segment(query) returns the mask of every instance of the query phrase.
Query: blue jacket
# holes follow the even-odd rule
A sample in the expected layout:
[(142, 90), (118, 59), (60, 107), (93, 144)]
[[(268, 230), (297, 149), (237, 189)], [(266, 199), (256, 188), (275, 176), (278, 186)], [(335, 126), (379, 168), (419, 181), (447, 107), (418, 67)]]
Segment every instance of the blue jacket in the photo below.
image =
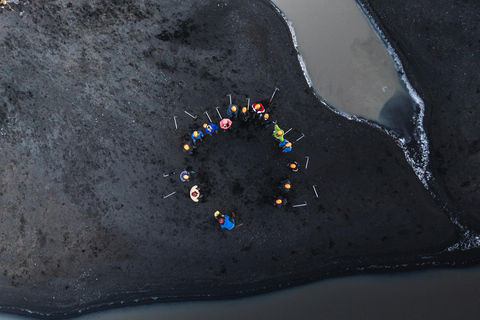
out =
[(282, 152), (287, 153), (285, 152), (290, 152), (292, 149), (292, 147), (287, 147), (283, 148)]
[(229, 216), (225, 215), (224, 216), (224, 222), (225, 223), (221, 224), (221, 228), (225, 228), (229, 230), (231, 230), (235, 225), (235, 223), (231, 221)]
[(193, 140), (197, 140), (202, 138), (203, 137), (203, 133), (202, 131), (198, 131), (199, 133), (200, 134), (196, 137), (195, 138), (192, 132), (191, 137)]
[(279, 147), (283, 147), (285, 144), (289, 142), (287, 139), (283, 139), (285, 140), (279, 143)]
[[(231, 104), (230, 106), (229, 104), (227, 111), (227, 115), (228, 117), (232, 117), (233, 115), (237, 116), (238, 113), (238, 106)], [(234, 105), (237, 109), (234, 113), (231, 109)]]
[[(207, 128), (205, 128), (205, 132), (208, 134), (212, 133), (218, 129), (218, 128), (215, 124), (211, 123), (207, 123), (208, 127), (207, 125)], [(211, 129), (210, 131), (208, 126), (212, 127), (211, 128)]]

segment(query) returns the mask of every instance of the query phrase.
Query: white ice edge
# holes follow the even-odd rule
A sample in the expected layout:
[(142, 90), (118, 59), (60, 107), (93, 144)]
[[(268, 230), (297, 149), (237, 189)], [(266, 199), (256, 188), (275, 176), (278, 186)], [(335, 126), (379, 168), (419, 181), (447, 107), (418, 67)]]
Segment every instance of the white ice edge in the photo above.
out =
[[(383, 42), (386, 47), (389, 54), (394, 62), (395, 69), (401, 75), (401, 79), (407, 89), (410, 96), (416, 103), (420, 110), (417, 115), (417, 119), (413, 119), (416, 124), (414, 134), (414, 136), (419, 143), (419, 150), (422, 157), (416, 161), (407, 148), (404, 142), (401, 139), (399, 145), (404, 152), (407, 161), (411, 166), (417, 176), (433, 198), (437, 199), (439, 197), (428, 187), (428, 182), (433, 180), (433, 175), (428, 169), (430, 151), (428, 139), (423, 124), (425, 112), (425, 106), (422, 99), (413, 87), (409, 81), (399, 57), (372, 16), (368, 11), (364, 5), (356, 1), (357, 4), (367, 18), (370, 24)], [(480, 236), (468, 229), (468, 227), (460, 223), (458, 219), (448, 212), (450, 220), (461, 232), (461, 239), (455, 244), (447, 248), (446, 251), (455, 251), (460, 250), (462, 251), (480, 247)]]
[[(415, 161), (408, 150), (404, 141), (401, 138), (398, 143), (404, 152), (406, 159), (421, 182), (434, 198), (438, 198), (429, 188), (428, 183), (432, 178), (432, 174), (427, 168), (429, 160), (429, 146), (428, 139), (423, 127), (424, 112), (425, 110), (424, 102), (409, 82), (399, 58), (379, 27), (363, 4), (357, 3), (357, 4), (368, 19), (372, 27), (377, 33), (384, 43), (388, 52), (393, 59), (396, 70), (402, 74), (401, 79), (405, 85), (412, 99), (416, 102), (420, 109), (415, 120), (416, 126), (416, 132), (419, 136), (420, 148), (422, 156), (420, 161)], [(309, 76), (302, 56), (299, 50), (292, 22), (288, 20), (285, 14), (271, 1), (272, 5), (278, 13), (285, 21), (289, 28), (294, 46), (297, 52), (297, 56), (307, 82), (310, 87), (314, 92), (319, 101), (332, 111), (348, 119), (368, 124), (378, 129), (395, 138), (397, 138), (394, 132), (390, 131), (384, 127), (364, 119), (346, 113), (331, 106), (323, 100), (315, 89)], [(463, 225), (454, 217), (450, 216), (451, 222), (463, 232), (463, 238), (455, 244), (447, 248), (445, 251), (464, 251), (480, 247), (480, 235), (476, 234)], [(54, 314), (34, 311), (25, 308), (5, 307), (0, 306), (0, 309), (20, 310), (20, 311), (43, 316), (50, 316)], [(353, 269), (359, 270), (372, 269), (387, 269), (407, 266), (407, 264), (392, 266), (372, 265), (368, 267), (358, 267)], [(157, 301), (160, 297), (154, 296), (153, 297), (141, 298), (142, 301), (151, 300)], [(427, 263), (421, 263), (415, 265), (437, 265), (436, 261)], [(91, 308), (87, 307), (83, 309), (77, 309), (76, 312), (81, 313)], [(110, 306), (119, 302), (110, 302), (106, 304)], [(7, 4), (13, 2), (13, 0), (7, 0)], [(139, 299), (132, 300), (138, 303)], [(125, 303), (122, 300), (120, 304)]]
[[(419, 155), (415, 156), (408, 148), (404, 139), (398, 137), (397, 133), (375, 122), (349, 114), (337, 109), (326, 102), (315, 89), (312, 81), (308, 73), (303, 57), (300, 52), (293, 24), (273, 1), (269, 0), (271, 4), (286, 23), (289, 29), (294, 47), (297, 53), (297, 57), (308, 85), (312, 90), (319, 101), (323, 104), (330, 110), (350, 120), (368, 124), (396, 139), (398, 145), (404, 153), (406, 160), (422, 184), (429, 192), (433, 198), (438, 199), (438, 197), (430, 188), (428, 183), (433, 181), (433, 174), (428, 170), (428, 166), (430, 159), (429, 142), (424, 127), (425, 106), (423, 100), (413, 87), (409, 81), (399, 57), (372, 16), (363, 4), (355, 1), (360, 9), (367, 18), (371, 26), (375, 31), (386, 47), (388, 52), (394, 63), (394, 66), (398, 73), (410, 96), (415, 103), (419, 110), (412, 120), (415, 124), (415, 129), (413, 133), (413, 137), (418, 144), (418, 149)], [(449, 217), (452, 222), (460, 231), (462, 238), (455, 244), (447, 248), (446, 251), (467, 250), (480, 247), (480, 237), (465, 226), (460, 223), (456, 217), (449, 213)]]

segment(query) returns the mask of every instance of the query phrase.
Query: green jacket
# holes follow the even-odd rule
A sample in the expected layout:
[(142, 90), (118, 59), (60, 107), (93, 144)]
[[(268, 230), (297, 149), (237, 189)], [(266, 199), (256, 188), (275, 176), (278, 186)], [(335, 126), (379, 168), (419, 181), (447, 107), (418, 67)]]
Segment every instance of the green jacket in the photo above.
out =
[[(273, 136), (277, 139), (278, 139), (282, 142), (284, 141), (283, 134), (284, 136), (284, 132), (276, 123), (274, 127)], [(281, 135), (277, 135), (277, 131), (281, 131)]]

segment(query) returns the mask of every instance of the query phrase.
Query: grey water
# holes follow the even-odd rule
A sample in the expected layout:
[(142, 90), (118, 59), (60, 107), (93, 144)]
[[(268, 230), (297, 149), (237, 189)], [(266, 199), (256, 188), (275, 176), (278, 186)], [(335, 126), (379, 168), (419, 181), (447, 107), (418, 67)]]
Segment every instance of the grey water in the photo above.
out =
[(434, 320), (451, 319), (476, 320), (480, 319), (480, 306), (478, 299), (480, 292), (480, 267), (466, 269), (452, 270), (445, 269), (389, 275), (373, 275), (357, 276), (326, 280), (298, 287), (253, 297), (222, 301), (171, 303), (140, 307), (129, 307), (83, 316), (77, 320), (124, 320), (131, 319), (146, 320), (163, 319), (167, 320), (182, 319), (216, 320), (225, 319), (263, 319), (267, 320), (290, 319), (315, 319), (360, 320), (411, 319)]
[[(467, 269), (435, 270), (385, 275), (367, 275), (330, 279), (306, 285), (252, 297), (233, 300), (220, 301), (169, 303), (120, 308), (89, 314), (76, 318), (80, 320), (138, 319), (142, 320), (165, 319), (302, 319), (465, 319), (480, 319), (480, 267)], [(413, 103), (398, 76), (391, 59), (382, 42), (353, 0), (275, 0), (275, 2), (293, 23), (300, 51), (315, 89), (330, 105), (345, 113), (375, 121), (406, 135), (412, 131)], [(1, 314), (0, 319), (27, 319), (31, 318)]]
[[(393, 274), (356, 276), (332, 279), (252, 297), (233, 300), (168, 303), (115, 309), (89, 314), (74, 319), (81, 320), (154, 320), (158, 319), (171, 320), (189, 319), (222, 320), (258, 319), (271, 320), (288, 319), (385, 320), (405, 319), (414, 320), (448, 320), (452, 319), (473, 320), (480, 320), (480, 304), (478, 303), (480, 294), (480, 267), (460, 269), (442, 269)], [(21, 320), (32, 319), (26, 317), (3, 315), (0, 319), (9, 320)]]
[(353, 0), (275, 0), (274, 2), (292, 23), (300, 53), (303, 58), (308, 75), (316, 92), (331, 106), (347, 114), (371, 120), (385, 126), (403, 136), (410, 137), (414, 129), (415, 103), (410, 97), (400, 77), (393, 61), (382, 40), (370, 25), (369, 21)]

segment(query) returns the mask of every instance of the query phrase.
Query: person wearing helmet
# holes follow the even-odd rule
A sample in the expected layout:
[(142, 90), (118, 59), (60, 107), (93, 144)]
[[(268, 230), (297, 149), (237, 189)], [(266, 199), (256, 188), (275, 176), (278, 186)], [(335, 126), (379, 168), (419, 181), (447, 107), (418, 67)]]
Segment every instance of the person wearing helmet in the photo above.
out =
[(198, 140), (202, 141), (203, 133), (202, 131), (196, 131), (198, 130), (194, 131), (191, 135), (191, 137), (195, 146), (196, 143), (196, 140)]
[(183, 170), (180, 174), (180, 178), (182, 182), (185, 182), (190, 181), (190, 172), (189, 172), (185, 170)]
[(265, 109), (262, 103), (255, 103), (253, 104), (252, 105), (252, 110), (254, 115), (254, 119), (258, 114), (260, 120), (264, 112), (265, 114)]
[(273, 131), (273, 135), (275, 138), (280, 140), (280, 142), (282, 142), (284, 141), (283, 134), (284, 136), (284, 132), (276, 123)]
[(247, 122), (250, 118), (250, 113), (247, 108), (248, 107), (243, 107), (240, 112), (239, 117), (240, 120), (244, 122)]
[(285, 198), (281, 196), (276, 196), (275, 198), (274, 205), (275, 207), (280, 208), (285, 205), (287, 204), (287, 202), (286, 198)]
[(283, 149), (282, 152), (286, 153), (291, 151), (292, 149), (292, 144), (291, 142), (287, 142), (282, 148)]
[(290, 180), (287, 179), (281, 182), (281, 184), (280, 189), (284, 192), (289, 192), (291, 189), (291, 184)]
[(213, 132), (218, 133), (217, 129), (219, 128), (214, 124), (212, 123), (204, 123), (203, 125), (203, 129), (204, 127), (206, 133), (211, 136)]
[(227, 116), (230, 118), (236, 118), (238, 114), (238, 107), (236, 105), (230, 104), (228, 107), (227, 112)]
[(298, 168), (298, 163), (295, 161), (293, 161), (287, 164), (287, 165), (293, 173), (294, 172), (298, 172), (299, 166)]
[(193, 153), (193, 150), (194, 148), (190, 143), (186, 142), (185, 144), (184, 142), (183, 148), (182, 146), (183, 152), (184, 152), (190, 155), (194, 154)]
[(265, 127), (266, 129), (269, 126), (272, 121), (271, 122), (270, 115), (267, 113), (265, 113), (265, 115), (264, 113), (262, 117), (261, 115), (261, 123), (260, 121), (261, 126)]
[(203, 197), (200, 193), (200, 188), (196, 185), (190, 189), (190, 195), (191, 199), (195, 202), (199, 202), (199, 199)]
[(233, 218), (235, 215), (236, 214), (232, 213), (232, 218), (227, 215), (224, 215), (222, 214), (218, 211), (216, 211), (214, 215), (220, 224), (221, 228), (224, 228), (230, 230), (234, 228), (235, 226), (235, 222), (233, 219)]
[(289, 141), (286, 139), (285, 139), (279, 143), (279, 147), (284, 147)]
[(225, 118), (220, 121), (220, 128), (224, 130), (226, 130), (230, 128), (232, 124), (232, 121), (230, 119), (226, 118)]

